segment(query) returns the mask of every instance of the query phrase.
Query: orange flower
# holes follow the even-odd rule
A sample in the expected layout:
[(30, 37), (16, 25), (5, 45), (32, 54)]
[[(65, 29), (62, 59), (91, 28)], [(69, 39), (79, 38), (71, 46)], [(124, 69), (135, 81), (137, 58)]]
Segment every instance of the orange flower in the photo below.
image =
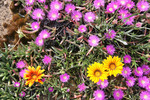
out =
[(24, 79), (26, 79), (27, 80), (25, 84), (30, 86), (28, 87), (30, 87), (35, 83), (33, 82), (38, 82), (42, 84), (44, 83), (41, 81), (42, 76), (44, 76), (44, 74), (41, 74), (45, 71), (43, 70), (45, 69), (41, 70), (41, 66), (39, 66), (35, 69), (36, 68), (30, 66), (29, 65), (28, 70), (24, 70), (27, 72), (24, 74)]

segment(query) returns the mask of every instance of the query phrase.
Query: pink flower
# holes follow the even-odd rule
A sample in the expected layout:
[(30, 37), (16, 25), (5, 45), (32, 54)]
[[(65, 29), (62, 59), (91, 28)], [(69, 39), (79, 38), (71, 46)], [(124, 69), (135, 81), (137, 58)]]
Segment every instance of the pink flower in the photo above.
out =
[(56, 11), (52, 10), (48, 12), (48, 18), (52, 21), (57, 20), (59, 17), (59, 13)]
[(98, 45), (100, 40), (98, 36), (94, 35), (91, 35), (88, 40), (89, 45), (95, 47)]
[(123, 22), (127, 25), (133, 25), (134, 20), (135, 16), (130, 17), (129, 16), (133, 15), (131, 14), (127, 14), (127, 18), (128, 16), (129, 18), (124, 19)]
[(111, 3), (109, 3), (106, 8), (107, 12), (110, 13), (114, 13), (115, 12), (114, 5)]
[(146, 86), (146, 90), (150, 92), (150, 83)]
[(95, 99), (96, 100), (105, 100), (105, 95), (104, 91), (100, 90), (95, 90), (97, 91), (94, 91), (93, 95)]
[(135, 82), (136, 79), (134, 77), (130, 77), (130, 76), (126, 78), (126, 82), (127, 86), (132, 87), (134, 86)]
[(38, 22), (34, 22), (31, 24), (31, 28), (34, 30), (39, 30), (40, 26)]
[(122, 58), (124, 58), (124, 63), (131, 63), (131, 56), (130, 55), (126, 55)]
[(71, 2), (73, 0), (64, 0), (67, 2)]
[(96, 18), (95, 14), (92, 12), (87, 12), (86, 14), (85, 12), (84, 19), (87, 23), (88, 22), (94, 22), (94, 21)]
[(32, 18), (36, 20), (42, 19), (41, 20), (44, 18), (45, 14), (42, 9), (38, 8), (34, 10), (33, 10), (32, 14)]
[(101, 7), (99, 6), (104, 6), (104, 0), (94, 0), (94, 4), (93, 4), (96, 9), (99, 9)]
[(126, 4), (129, 0), (117, 0), (117, 1), (120, 5), (125, 6)]
[(135, 3), (134, 2), (129, 0), (126, 4), (126, 6), (124, 6), (130, 10), (135, 6)]
[(115, 51), (114, 45), (110, 45), (112, 44), (108, 45), (107, 44), (106, 49), (108, 54), (113, 55)]
[(21, 97), (23, 97), (27, 94), (25, 92), (21, 91), (22, 92), (18, 95)]
[(29, 5), (34, 5), (32, 4), (36, 1), (34, 0), (26, 0), (26, 4)]
[(44, 39), (49, 38), (50, 37), (50, 33), (46, 31), (48, 30), (45, 29), (40, 32), (39, 37), (43, 38)]
[(113, 96), (115, 100), (121, 100), (123, 98), (124, 94), (122, 90), (120, 89), (116, 90), (113, 91)]
[(149, 83), (149, 79), (145, 76), (141, 77), (138, 79), (138, 85), (141, 87), (145, 88)]
[(43, 60), (42, 60), (45, 65), (49, 65), (47, 64), (51, 63), (52, 58), (48, 57), (50, 56), (45, 55)]
[(25, 6), (25, 10), (27, 14), (31, 14), (30, 13), (32, 9), (33, 8), (29, 6)]
[(43, 38), (42, 38), (38, 36), (35, 41), (35, 44), (39, 46), (43, 46), (44, 45), (44, 41)]
[(45, 3), (47, 1), (45, 0), (38, 0), (39, 3)]
[(119, 2), (113, 1), (112, 1), (111, 4), (112, 5), (114, 10), (120, 9), (118, 8), (120, 7), (118, 3)]
[(99, 80), (97, 83), (97, 85), (100, 85), (100, 88), (103, 89), (107, 87), (109, 83), (108, 80), (104, 80), (104, 81)]
[(141, 0), (141, 1), (137, 3), (137, 8), (142, 12), (143, 11), (147, 11), (149, 8), (149, 3), (147, 1)]
[(114, 39), (116, 35), (116, 32), (113, 30), (108, 29), (110, 30), (106, 33), (105, 34), (106, 38), (109, 39)]
[(24, 75), (26, 72), (25, 70), (28, 70), (26, 69), (24, 69), (20, 71), (19, 74), (23, 79)]
[(86, 87), (84, 83), (80, 84), (78, 86), (80, 92), (84, 91), (87, 87)]
[(14, 85), (14, 87), (19, 87), (20, 85), (20, 83), (19, 82), (15, 82)]
[(63, 6), (61, 2), (56, 0), (57, 1), (52, 1), (50, 5), (51, 10), (55, 10), (58, 11), (63, 9)]
[(84, 33), (82, 32), (86, 32), (87, 28), (86, 29), (86, 25), (80, 25), (78, 29), (80, 31), (78, 32)]
[(141, 67), (137, 67), (137, 69), (134, 69), (134, 73), (135, 75), (140, 77), (141, 76), (143, 75), (143, 71)]
[(147, 91), (142, 91), (140, 94), (140, 100), (149, 100), (150, 98), (150, 93)]
[(123, 67), (122, 76), (125, 77), (129, 77), (131, 74), (131, 69), (128, 67)]
[(145, 76), (146, 75), (150, 73), (150, 69), (148, 65), (142, 65), (142, 69)]
[(136, 25), (136, 27), (141, 27), (143, 23), (139, 22), (137, 22)]
[(68, 81), (70, 77), (67, 73), (60, 75), (60, 78), (61, 82), (68, 82)]
[(77, 21), (81, 20), (79, 19), (82, 18), (82, 13), (78, 11), (73, 11), (71, 17), (73, 20)]
[(68, 14), (74, 11), (75, 11), (75, 6), (74, 5), (70, 3), (71, 4), (66, 4), (65, 10)]
[(50, 87), (48, 88), (49, 92), (53, 92), (53, 87)]
[(123, 19), (127, 17), (128, 11), (128, 10), (121, 9), (117, 12), (119, 12), (120, 16), (118, 16), (119, 19)]
[(21, 68), (20, 69), (24, 67), (25, 67), (25, 65), (24, 61), (20, 60), (22, 61), (20, 61), (16, 64), (17, 68)]

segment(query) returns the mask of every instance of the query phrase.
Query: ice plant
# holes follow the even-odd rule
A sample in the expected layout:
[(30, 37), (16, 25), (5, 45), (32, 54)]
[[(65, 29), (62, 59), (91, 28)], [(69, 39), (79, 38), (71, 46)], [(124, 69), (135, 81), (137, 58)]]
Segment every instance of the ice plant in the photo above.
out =
[(45, 55), (43, 59), (42, 60), (45, 65), (49, 65), (47, 64), (51, 63), (52, 58), (46, 55)]
[(34, 22), (31, 24), (31, 28), (36, 31), (37, 30), (39, 30), (40, 26), (38, 22)]
[(25, 0), (27, 5), (33, 5), (35, 1), (36, 0)]
[(148, 2), (144, 0), (141, 0), (141, 1), (137, 3), (137, 8), (142, 12), (143, 11), (147, 11), (149, 8), (150, 7)]
[(95, 100), (105, 100), (105, 95), (104, 91), (100, 90), (95, 90), (97, 91), (94, 91), (93, 95)]
[(41, 70), (41, 66), (39, 66), (35, 69), (35, 68), (30, 66), (29, 65), (28, 70), (24, 70), (27, 72), (24, 74), (24, 78), (26, 81), (26, 83), (24, 84), (29, 85), (30, 88), (34, 83), (34, 82), (38, 82), (42, 84), (43, 84), (42, 80), (41, 80), (44, 75), (44, 73), (43, 75), (44, 70), (45, 69)]
[(86, 25), (80, 25), (78, 29), (80, 31), (78, 32), (84, 33), (82, 32), (86, 32), (87, 28), (86, 29)]
[(112, 3), (109, 3), (106, 8), (107, 12), (110, 13), (114, 13), (115, 11), (115, 10)]
[(145, 76), (141, 77), (138, 79), (138, 85), (141, 87), (145, 88), (149, 83), (149, 79)]
[(148, 65), (142, 65), (143, 74), (146, 75), (150, 73), (150, 69)]
[(103, 61), (103, 62), (105, 69), (106, 69), (110, 72), (109, 73), (108, 72), (109, 76), (114, 75), (116, 78), (117, 74), (121, 74), (123, 69), (123, 65), (125, 65), (121, 62), (121, 58), (120, 58), (117, 56), (112, 57), (112, 56), (109, 55), (109, 57), (106, 57), (108, 58)]
[(45, 39), (50, 37), (50, 33), (45, 29), (41, 31), (39, 35), (39, 37), (43, 38), (44, 39)]
[(130, 0), (127, 2), (125, 7), (130, 10), (135, 6), (135, 3), (132, 1)]
[(140, 94), (140, 100), (149, 100), (150, 98), (150, 93), (147, 91), (142, 91)]
[(23, 97), (27, 94), (23, 91), (20, 91), (22, 92), (18, 95), (21, 97)]
[(124, 94), (122, 90), (120, 89), (116, 90), (113, 91), (113, 96), (115, 100), (121, 100), (123, 98)]
[(35, 44), (39, 46), (43, 46), (44, 45), (44, 41), (43, 38), (42, 38), (38, 36), (35, 41)]
[(82, 18), (82, 13), (79, 11), (73, 11), (71, 15), (71, 18), (76, 21), (77, 21), (81, 20), (79, 19)]
[(88, 40), (89, 45), (95, 47), (98, 45), (100, 40), (98, 36), (94, 35), (91, 35)]
[(86, 87), (84, 83), (80, 84), (78, 86), (80, 92), (84, 91), (87, 87)]
[(44, 18), (45, 14), (42, 9), (38, 8), (34, 10), (33, 10), (32, 14), (32, 18), (36, 20), (40, 20), (41, 19), (42, 20)]
[(117, 1), (121, 6), (125, 6), (126, 4), (129, 0), (117, 0)]
[(90, 81), (91, 80), (95, 83), (96, 83), (100, 80), (105, 81), (103, 80), (107, 79), (108, 73), (104, 70), (106, 70), (103, 65), (104, 64), (102, 64), (95, 62), (93, 63), (95, 64), (89, 65), (89, 67), (87, 69), (87, 74), (88, 72), (87, 77), (90, 77)]
[(19, 87), (20, 85), (20, 83), (19, 82), (15, 82), (14, 85), (14, 87)]
[(24, 61), (20, 60), (22, 61), (18, 61), (16, 65), (18, 69), (19, 67), (20, 69), (25, 67), (25, 65)]
[(118, 16), (119, 19), (123, 19), (127, 17), (128, 11), (128, 10), (121, 9), (118, 11), (120, 16)]
[(143, 23), (139, 22), (138, 22), (134, 25), (137, 27), (141, 27)]
[(70, 76), (66, 73), (61, 75), (60, 76), (60, 81), (63, 82), (68, 82), (68, 81), (70, 78)]
[(97, 85), (100, 85), (100, 88), (103, 89), (107, 87), (109, 83), (108, 80), (104, 80), (104, 81), (99, 80), (97, 83)]
[(115, 51), (114, 45), (110, 45), (112, 44), (108, 45), (107, 44), (106, 49), (108, 54), (113, 55)]
[(131, 56), (130, 55), (126, 55), (122, 58), (124, 58), (124, 63), (131, 63)]
[(133, 25), (134, 20), (135, 16), (129, 17), (133, 14), (127, 14), (126, 18), (127, 17), (129, 18), (124, 19), (123, 22), (127, 25)]
[(134, 86), (136, 78), (135, 80), (135, 78), (131, 76), (130, 78), (130, 76), (126, 78), (126, 82), (127, 86), (132, 87)]
[(134, 73), (135, 75), (140, 77), (141, 76), (143, 75), (143, 71), (141, 67), (137, 67), (137, 69), (134, 69)]
[(96, 9), (100, 9), (100, 6), (104, 6), (104, 2), (105, 4), (104, 0), (94, 0), (94, 4), (93, 4)]
[(129, 77), (131, 74), (131, 69), (128, 67), (123, 67), (122, 76), (125, 77)]
[(39, 3), (45, 3), (47, 1), (45, 0), (38, 0)]
[(51, 10), (53, 10), (58, 11), (63, 9), (63, 6), (61, 2), (56, 0), (55, 0), (51, 2), (50, 6)]
[(84, 18), (85, 22), (94, 22), (94, 21), (96, 18), (95, 14), (92, 12), (87, 12), (86, 14), (85, 12)]
[(49, 92), (53, 92), (53, 87), (49, 87), (48, 90)]
[(20, 71), (19, 74), (23, 79), (25, 72), (25, 70), (26, 70), (28, 69), (24, 69)]
[(114, 39), (116, 35), (116, 32), (113, 30), (108, 29), (110, 30), (106, 33), (105, 34), (106, 38), (109, 39)]
[(54, 10), (50, 10), (48, 13), (48, 19), (50, 19), (52, 21), (57, 20), (59, 17), (59, 13), (58, 12)]
[(74, 11), (75, 9), (75, 8), (74, 4), (69, 3), (71, 4), (66, 4), (65, 10), (68, 14)]
[(113, 1), (112, 1), (111, 4), (112, 5), (114, 10), (120, 9), (118, 8), (120, 7), (118, 3), (119, 2)]
[(145, 86), (146, 90), (150, 92), (150, 81), (149, 83), (146, 87)]

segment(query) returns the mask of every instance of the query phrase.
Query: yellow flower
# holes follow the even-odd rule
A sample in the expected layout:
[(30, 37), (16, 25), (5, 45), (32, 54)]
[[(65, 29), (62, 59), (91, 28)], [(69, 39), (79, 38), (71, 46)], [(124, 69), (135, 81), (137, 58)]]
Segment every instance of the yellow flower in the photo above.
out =
[(118, 57), (113, 57), (112, 59), (112, 56), (108, 56), (110, 57), (106, 57), (108, 58), (103, 61), (104, 66), (109, 72), (109, 76), (114, 75), (116, 77), (117, 74), (121, 74), (123, 69), (123, 65), (124, 65), (120, 60), (122, 59), (117, 56)]
[(95, 83), (96, 83), (100, 80), (104, 81), (104, 79), (107, 79), (108, 73), (106, 72), (104, 67), (102, 66), (104, 65), (96, 62), (94, 64), (90, 65), (89, 66), (87, 69), (88, 70), (87, 73), (88, 73), (87, 77), (90, 77), (90, 81), (91, 80)]
[(41, 66), (39, 66), (35, 69), (36, 68), (30, 66), (29, 65), (28, 70), (24, 70), (27, 72), (24, 74), (24, 79), (26, 79), (27, 80), (25, 84), (30, 86), (28, 87), (30, 87), (35, 83), (33, 82), (38, 82), (42, 84), (44, 83), (41, 81), (42, 76), (44, 76), (44, 74), (41, 74), (45, 71), (43, 70), (45, 69), (41, 70)]

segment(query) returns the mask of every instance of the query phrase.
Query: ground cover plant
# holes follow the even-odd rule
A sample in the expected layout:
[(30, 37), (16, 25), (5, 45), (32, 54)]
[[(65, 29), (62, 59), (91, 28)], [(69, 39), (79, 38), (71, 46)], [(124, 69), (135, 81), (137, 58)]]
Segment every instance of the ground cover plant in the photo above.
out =
[[(10, 25), (4, 24), (8, 30), (8, 34), (4, 37), (7, 41), (0, 41), (4, 44), (4, 48), (1, 48), (0, 53), (0, 99), (4, 100), (9, 99), (21, 99), (26, 100), (30, 99), (47, 100), (149, 100), (150, 96), (150, 66), (149, 68), (150, 60), (150, 9), (149, 1), (143, 0), (12, 0), (11, 11), (15, 14), (10, 22)], [(15, 38), (15, 42), (9, 42), (9, 34)], [(18, 25), (22, 21), (24, 22)]]

